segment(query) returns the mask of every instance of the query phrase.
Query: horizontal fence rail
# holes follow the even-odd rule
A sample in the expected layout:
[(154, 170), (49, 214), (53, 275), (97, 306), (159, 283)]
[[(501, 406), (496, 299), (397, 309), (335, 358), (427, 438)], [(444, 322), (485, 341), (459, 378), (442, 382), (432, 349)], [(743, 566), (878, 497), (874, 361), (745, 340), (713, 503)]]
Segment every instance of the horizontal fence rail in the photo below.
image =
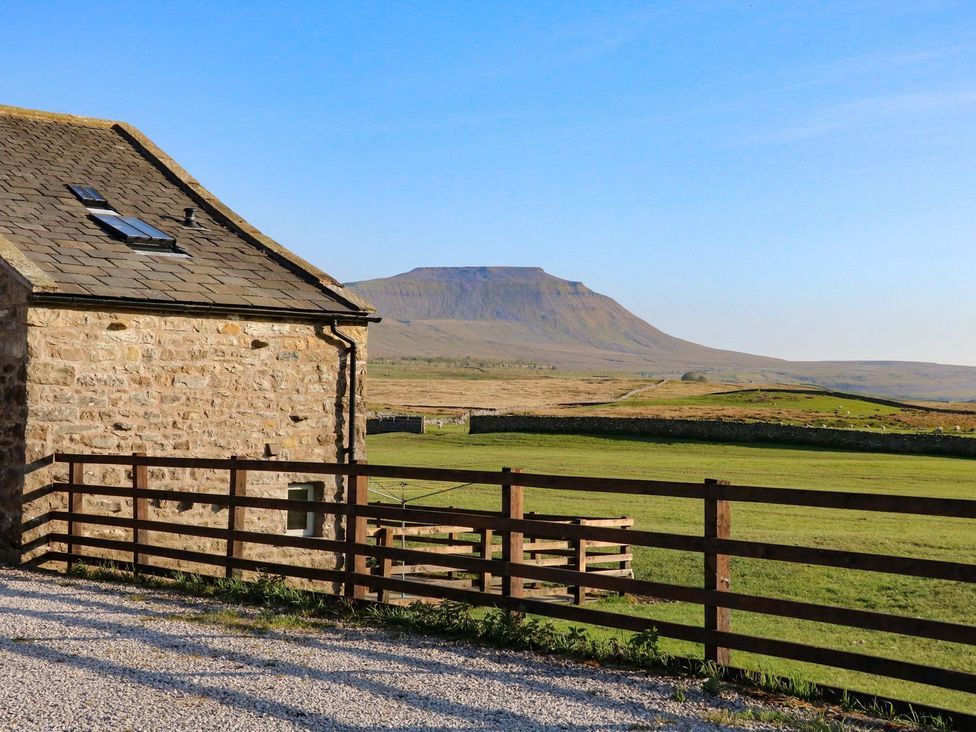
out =
[[(66, 548), (48, 552), (48, 558), (73, 562), (97, 558), (80, 550), (86, 547), (126, 558), (138, 572), (159, 570), (147, 558), (208, 566), (230, 575), (247, 570), (326, 583), (352, 600), (390, 600), (394, 592), (408, 598), (458, 601), (631, 631), (656, 630), (660, 635), (704, 645), (706, 658), (728, 666), (732, 650), (819, 664), (976, 694), (976, 674), (906, 661), (733, 632), (729, 616), (733, 610), (976, 646), (976, 625), (733, 592), (728, 557), (743, 557), (976, 584), (976, 564), (732, 539), (731, 508), (735, 502), (971, 519), (976, 519), (976, 500), (729, 485), (718, 480), (699, 483), (532, 474), (512, 470), (492, 471), (268, 460), (151, 457), (143, 455), (57, 454), (54, 461), (68, 464), (68, 482), (56, 482), (37, 495), (66, 494), (65, 510), (54, 510), (30, 521), (32, 528), (55, 522), (65, 525), (24, 546), (25, 551), (57, 544)], [(630, 528), (629, 521), (527, 515), (522, 507), (525, 488), (680, 498), (701, 501), (706, 529), (698, 536)], [(370, 502), (367, 491), (370, 477), (497, 486), (501, 489), (500, 511), (488, 511)], [(633, 546), (701, 553), (704, 559), (703, 586), (695, 587), (635, 578), (629, 569)], [(629, 594), (701, 605), (706, 613), (702, 627), (583, 607), (588, 592)], [(345, 501), (298, 500), (248, 495), (248, 472), (337, 477), (345, 482)], [(331, 538), (247, 530), (249, 510), (304, 511), (322, 521), (332, 516), (343, 535)], [(149, 469), (227, 471), (225, 493), (151, 487)], [(228, 509), (225, 524), (218, 526), (150, 519), (150, 500)], [(85, 465), (120, 465), (131, 471), (130, 485), (85, 484)], [(151, 543), (151, 534), (214, 540), (223, 547), (218, 553)], [(131, 499), (131, 515), (107, 515), (86, 509), (86, 497)], [(301, 551), (305, 560), (256, 560), (243, 556), (251, 545)], [(541, 586), (569, 587), (576, 604), (560, 604), (537, 598)], [(333, 557), (332, 566), (315, 566), (310, 557)], [(100, 527), (113, 535), (92, 535)], [(437, 576), (415, 577), (408, 570)]]
[[(905, 496), (857, 492), (741, 486), (615, 478), (602, 478), (519, 473), (519, 486), (578, 491), (737, 501), (824, 508), (844, 509), (964, 518), (976, 518), (976, 500)], [(56, 462), (128, 466), (141, 465), (164, 468), (194, 468), (199, 469), (260, 471), (423, 480), (498, 485), (505, 485), (507, 478), (505, 472), (373, 465), (365, 463), (343, 464), (297, 461), (239, 460), (233, 462), (226, 459), (159, 457), (62, 453), (55, 456)]]

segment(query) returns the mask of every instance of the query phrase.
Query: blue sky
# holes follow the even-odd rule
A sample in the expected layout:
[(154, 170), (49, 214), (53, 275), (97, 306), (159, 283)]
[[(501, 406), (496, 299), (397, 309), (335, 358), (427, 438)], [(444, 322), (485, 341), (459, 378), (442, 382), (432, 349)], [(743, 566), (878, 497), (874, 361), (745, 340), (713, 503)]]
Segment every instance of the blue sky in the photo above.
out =
[(797, 359), (904, 359), (976, 364), (976, 2), (746, 2), (632, 3), (619, 2), (266, 3), (250, 2), (0, 3), (0, 103), (120, 119), (136, 124), (226, 202), (263, 230), (343, 281), (387, 276), (421, 265), (533, 265), (604, 292), (670, 334), (716, 346)]

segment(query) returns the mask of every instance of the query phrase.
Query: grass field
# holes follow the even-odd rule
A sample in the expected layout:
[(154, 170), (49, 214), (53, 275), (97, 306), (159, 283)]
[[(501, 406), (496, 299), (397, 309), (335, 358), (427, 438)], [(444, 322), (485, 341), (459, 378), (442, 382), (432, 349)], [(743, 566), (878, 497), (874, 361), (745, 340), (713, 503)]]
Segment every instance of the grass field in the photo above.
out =
[(620, 401), (620, 407), (668, 406), (735, 407), (747, 408), (761, 414), (769, 410), (794, 410), (859, 418), (894, 414), (902, 410), (896, 407), (876, 404), (853, 398), (843, 398), (812, 392), (770, 392), (747, 390), (742, 391), (656, 398), (636, 397)]
[[(976, 462), (958, 459), (833, 452), (790, 448), (738, 446), (638, 439), (512, 434), (469, 435), (455, 428), (422, 435), (379, 435), (368, 438), (369, 460), (375, 464), (494, 469), (507, 465), (535, 472), (698, 481), (711, 477), (744, 484), (968, 498), (976, 497)], [(976, 551), (973, 522), (874, 513), (737, 504), (733, 508), (733, 538), (972, 562)], [(737, 591), (972, 624), (976, 612), (976, 586), (864, 572), (732, 558), (733, 588)], [(976, 672), (976, 651), (971, 647), (734, 611), (733, 630)], [(634, 516), (636, 528), (702, 535), (701, 502), (663, 498), (579, 494), (526, 488), (526, 510), (598, 516)], [(733, 652), (734, 664), (782, 674), (799, 674), (808, 679), (969, 712), (976, 712), (976, 696), (825, 668)], [(637, 551), (634, 566), (637, 578), (701, 586), (702, 557), (677, 551), (645, 549)], [(624, 598), (602, 601), (616, 611), (692, 624), (702, 623), (702, 609), (682, 603), (641, 603)], [(474, 486), (425, 500), (427, 504), (498, 509), (498, 489)], [(431, 486), (380, 481), (377, 486), (389, 492), (417, 495)], [(685, 655), (701, 654), (700, 648), (680, 642), (664, 642), (665, 649)]]

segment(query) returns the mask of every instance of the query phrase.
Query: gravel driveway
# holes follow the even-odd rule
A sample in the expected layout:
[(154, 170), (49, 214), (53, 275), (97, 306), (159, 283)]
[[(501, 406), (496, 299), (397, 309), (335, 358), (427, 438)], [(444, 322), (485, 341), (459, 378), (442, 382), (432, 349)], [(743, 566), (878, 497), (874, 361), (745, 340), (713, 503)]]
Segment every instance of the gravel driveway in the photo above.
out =
[[(160, 591), (140, 589), (19, 570), (0, 570), (0, 730), (364, 730), (377, 728), (399, 730), (716, 730), (718, 715), (756, 705), (727, 691), (720, 700), (699, 692), (700, 683), (665, 679), (642, 673), (596, 668), (523, 653), (487, 649), (409, 634), (342, 626), (311, 632), (274, 632), (262, 635), (173, 618), (214, 608), (214, 604)], [(755, 723), (730, 723), (722, 729), (783, 729)], [(677, 701), (676, 687), (687, 688), (687, 700)]]

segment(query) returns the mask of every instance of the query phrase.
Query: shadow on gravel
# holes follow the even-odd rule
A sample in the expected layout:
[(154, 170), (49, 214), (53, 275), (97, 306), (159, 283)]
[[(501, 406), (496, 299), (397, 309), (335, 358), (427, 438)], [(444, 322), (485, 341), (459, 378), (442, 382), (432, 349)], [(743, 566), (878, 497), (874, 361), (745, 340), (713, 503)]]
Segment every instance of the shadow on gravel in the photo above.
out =
[[(577, 701), (595, 670), (574, 664), (563, 666), (555, 659), (546, 659), (531, 653), (474, 646), (457, 641), (403, 632), (415, 651), (422, 651), (425, 647), (434, 648), (440, 653), (454, 656), (457, 663), (447, 663), (428, 659), (423, 661), (427, 673), (446, 674), (463, 672), (481, 680), (496, 681), (507, 685), (516, 684), (520, 688)], [(507, 671), (463, 671), (472, 652), (491, 657), (495, 654), (504, 654), (503, 663)], [(418, 663), (418, 656), (406, 656), (391, 650), (386, 652), (369, 649), (357, 649), (357, 655), (383, 663)], [(633, 702), (604, 697), (594, 693), (586, 700), (589, 706), (607, 710), (633, 711)], [(613, 679), (616, 687), (633, 687), (650, 702), (654, 702), (654, 696), (648, 694), (648, 677), (644, 680), (620, 674)], [(302, 641), (306, 646), (317, 648), (325, 653), (336, 652), (337, 644), (319, 636), (312, 636)], [(393, 649), (396, 645), (396, 636), (387, 631), (375, 631), (374, 644), (381, 643)], [(651, 715), (660, 712), (651, 706), (645, 706), (641, 713)], [(552, 682), (552, 675), (563, 681), (562, 685)]]
[[(396, 639), (381, 631), (338, 629), (317, 635), (272, 633), (257, 635), (212, 631), (189, 636), (182, 631), (169, 631), (155, 622), (172, 621), (170, 614), (95, 586), (85, 587), (38, 574), (29, 584), (46, 586), (41, 593), (0, 578), (0, 629), (0, 653), (71, 665), (114, 679), (121, 678), (162, 691), (177, 690), (245, 711), (269, 715), (307, 729), (371, 729), (370, 725), (359, 727), (275, 698), (273, 694), (259, 695), (201, 681), (245, 676), (290, 677), (299, 684), (342, 686), (364, 693), (365, 704), (374, 696), (454, 719), (450, 727), (430, 726), (425, 730), (494, 728), (582, 730), (595, 729), (593, 724), (562, 723), (544, 727), (532, 717), (505, 709), (502, 698), (493, 710), (397, 685), (395, 679), (416, 680), (418, 676), (455, 677), (450, 683), (499, 684), (506, 697), (516, 698), (528, 691), (563, 698), (601, 710), (628, 712), (641, 719), (662, 718), (678, 728), (702, 725), (701, 719), (656, 710), (645, 681), (621, 675), (614, 682), (638, 689), (646, 701), (638, 704), (594, 694), (584, 696), (593, 671), (571, 666), (542, 667), (547, 663), (532, 656), (505, 652), (504, 670), (469, 669), (473, 652), (491, 657), (495, 652), (408, 635), (411, 652), (398, 652)], [(224, 660), (247, 667), (217, 673), (170, 671), (140, 668), (99, 657), (98, 646), (123, 640), (133, 641), (164, 651)], [(279, 658), (294, 644), (343, 660), (340, 669), (329, 671)], [(8, 632), (16, 615), (63, 627), (67, 632), (38, 637), (9, 637)], [(223, 648), (220, 640), (253, 638), (255, 653)], [(88, 644), (88, 652), (82, 655), (46, 645), (66, 642)], [(423, 657), (428, 648), (453, 657), (450, 663)], [(357, 638), (365, 638), (390, 650), (367, 649), (356, 645)], [(634, 724), (599, 724), (599, 729), (635, 729)], [(164, 598), (186, 611), (201, 605)], [(287, 643), (283, 654), (272, 654), (268, 644)], [(128, 623), (98, 617), (121, 614), (132, 616)], [(93, 599), (92, 592), (114, 596), (115, 602)], [(165, 599), (146, 592), (153, 602)], [(453, 726), (462, 720), (471, 726)], [(90, 631), (78, 636), (70, 631)], [(86, 596), (71, 595), (81, 590)]]

